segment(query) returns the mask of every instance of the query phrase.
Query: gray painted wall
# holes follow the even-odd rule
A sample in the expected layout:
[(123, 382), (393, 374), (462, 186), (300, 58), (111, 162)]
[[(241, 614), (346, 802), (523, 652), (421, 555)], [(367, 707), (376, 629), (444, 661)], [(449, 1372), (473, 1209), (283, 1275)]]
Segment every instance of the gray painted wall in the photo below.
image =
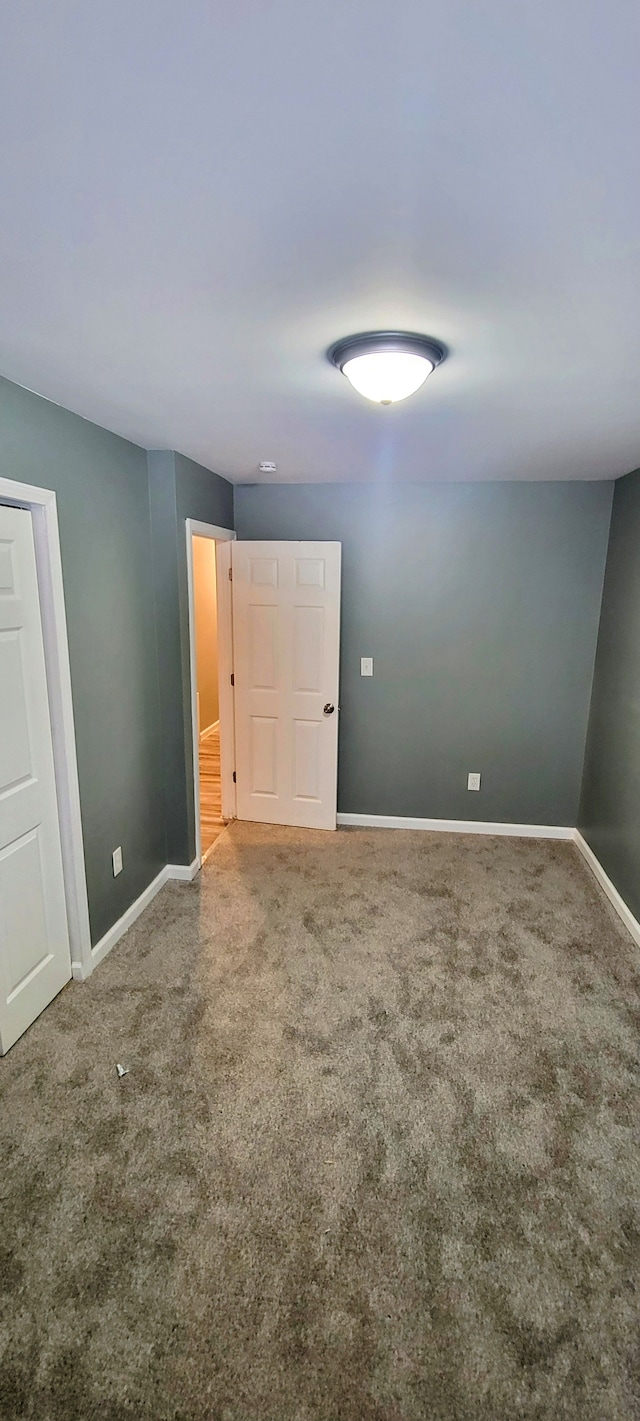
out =
[[(3, 476), (55, 490), (57, 495), (67, 618), (92, 940), (96, 942), (155, 876), (166, 860), (160, 779), (161, 745), (146, 455), (140, 448), (0, 378), (0, 472)], [(118, 844), (123, 846), (124, 870), (116, 880), (112, 876), (111, 853)]]
[(227, 481), (182, 455), (164, 451), (150, 451), (148, 457), (161, 705), (163, 757), (162, 782), (166, 831), (167, 858), (170, 863), (189, 864), (195, 856), (195, 811), (192, 764), (193, 748), (191, 719), (187, 564), (186, 557), (186, 518), (233, 529), (233, 488)]
[(185, 772), (182, 706), (180, 624), (178, 584), (177, 525), (174, 453), (169, 451), (150, 451), (147, 457), (156, 620), (153, 630), (157, 645), (162, 756), (159, 777), (163, 822), (165, 826), (166, 863), (188, 862), (183, 853), (187, 838), (184, 778)]
[[(242, 487), (235, 490), (238, 536), (340, 539), (344, 555), (339, 808), (352, 811), (556, 823), (575, 823), (613, 486), (573, 483), (376, 488), (335, 486)], [(189, 676), (185, 522), (187, 516), (233, 528), (232, 487), (179, 454), (145, 451), (0, 378), (0, 471), (7, 477), (57, 490), (92, 936), (97, 942), (167, 861), (189, 863), (195, 852)], [(638, 762), (640, 497), (637, 474), (618, 484), (580, 823), (587, 837), (629, 902), (638, 910)], [(481, 769), (484, 787), (478, 796), (465, 791), (467, 769)], [(375, 678), (359, 678), (359, 656), (375, 656)], [(111, 851), (123, 846), (125, 872), (112, 877)]]
[(640, 469), (616, 482), (604, 588), (579, 819), (581, 831), (633, 913), (640, 918)]
[[(334, 485), (242, 486), (235, 489), (236, 530), (239, 538), (337, 539), (343, 543), (343, 571), (339, 809), (349, 812), (571, 825), (576, 824), (613, 487), (604, 483), (512, 483), (377, 487)], [(467, 770), (482, 771), (481, 793), (466, 791)], [(374, 656), (374, 679), (359, 677), (359, 657)]]
[[(232, 485), (180, 455), (154, 452), (147, 464), (147, 452), (0, 377), (0, 475), (57, 492), (92, 943), (96, 943), (168, 862), (188, 863), (194, 856), (195, 836), (191, 758), (185, 517), (232, 526)], [(110, 854), (118, 844), (123, 847), (124, 871), (114, 880)]]

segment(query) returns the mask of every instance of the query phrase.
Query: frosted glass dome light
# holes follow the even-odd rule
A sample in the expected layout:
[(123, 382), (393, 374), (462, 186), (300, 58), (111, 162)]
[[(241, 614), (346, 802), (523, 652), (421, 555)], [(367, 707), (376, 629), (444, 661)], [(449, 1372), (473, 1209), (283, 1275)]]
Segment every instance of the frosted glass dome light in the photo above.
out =
[(359, 393), (370, 400), (385, 404), (401, 401), (417, 391), (434, 368), (432, 362), (423, 356), (402, 352), (382, 351), (358, 356), (346, 361), (342, 369), (348, 380)]
[(444, 347), (427, 337), (404, 332), (369, 332), (339, 341), (328, 351), (328, 359), (343, 373), (358, 392), (369, 400), (386, 405), (403, 400), (418, 390), (446, 354)]

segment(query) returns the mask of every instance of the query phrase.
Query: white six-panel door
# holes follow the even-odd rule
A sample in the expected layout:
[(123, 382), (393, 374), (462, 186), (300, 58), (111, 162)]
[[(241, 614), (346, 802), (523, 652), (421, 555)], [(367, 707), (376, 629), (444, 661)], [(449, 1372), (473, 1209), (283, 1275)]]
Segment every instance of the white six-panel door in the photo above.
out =
[(336, 829), (341, 544), (329, 542), (236, 542), (232, 545), (237, 815), (240, 819), (326, 829)]
[(41, 618), (31, 515), (25, 510), (0, 506), (0, 1055), (5, 1053), (71, 977), (71, 967)]

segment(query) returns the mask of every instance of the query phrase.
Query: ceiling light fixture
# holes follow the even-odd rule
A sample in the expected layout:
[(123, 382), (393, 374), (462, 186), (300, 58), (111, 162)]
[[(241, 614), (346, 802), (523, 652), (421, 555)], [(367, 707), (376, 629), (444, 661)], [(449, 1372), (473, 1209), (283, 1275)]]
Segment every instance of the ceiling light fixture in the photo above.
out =
[(347, 378), (356, 390), (369, 400), (386, 405), (405, 399), (420, 388), (436, 366), (446, 358), (446, 348), (437, 341), (422, 335), (397, 331), (375, 331), (347, 337), (335, 343), (327, 353), (328, 358)]

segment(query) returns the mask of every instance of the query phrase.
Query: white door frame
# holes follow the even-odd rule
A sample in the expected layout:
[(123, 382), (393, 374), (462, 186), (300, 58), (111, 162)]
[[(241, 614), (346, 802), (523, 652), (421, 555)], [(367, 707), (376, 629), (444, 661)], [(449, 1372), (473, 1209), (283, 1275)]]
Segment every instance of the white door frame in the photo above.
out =
[(54, 491), (35, 487), (0, 477), (0, 503), (27, 509), (32, 515), (52, 736), (56, 787), (73, 978), (82, 980), (91, 972), (91, 939), (82, 828), (72, 694), (56, 495)]
[[(221, 542), (236, 540), (236, 531), (187, 518), (186, 525), (191, 704), (196, 843), (196, 859), (198, 870), (202, 864), (200, 809), (199, 731), (197, 704), (197, 678), (192, 537), (197, 536)], [(217, 588), (217, 615), (220, 728), (221, 748), (223, 739), (232, 744), (234, 735), (232, 673), (233, 659), (231, 583), (219, 581)], [(222, 776), (222, 814), (225, 819), (235, 818), (235, 785), (230, 772)], [(226, 755), (227, 769), (234, 757)]]

